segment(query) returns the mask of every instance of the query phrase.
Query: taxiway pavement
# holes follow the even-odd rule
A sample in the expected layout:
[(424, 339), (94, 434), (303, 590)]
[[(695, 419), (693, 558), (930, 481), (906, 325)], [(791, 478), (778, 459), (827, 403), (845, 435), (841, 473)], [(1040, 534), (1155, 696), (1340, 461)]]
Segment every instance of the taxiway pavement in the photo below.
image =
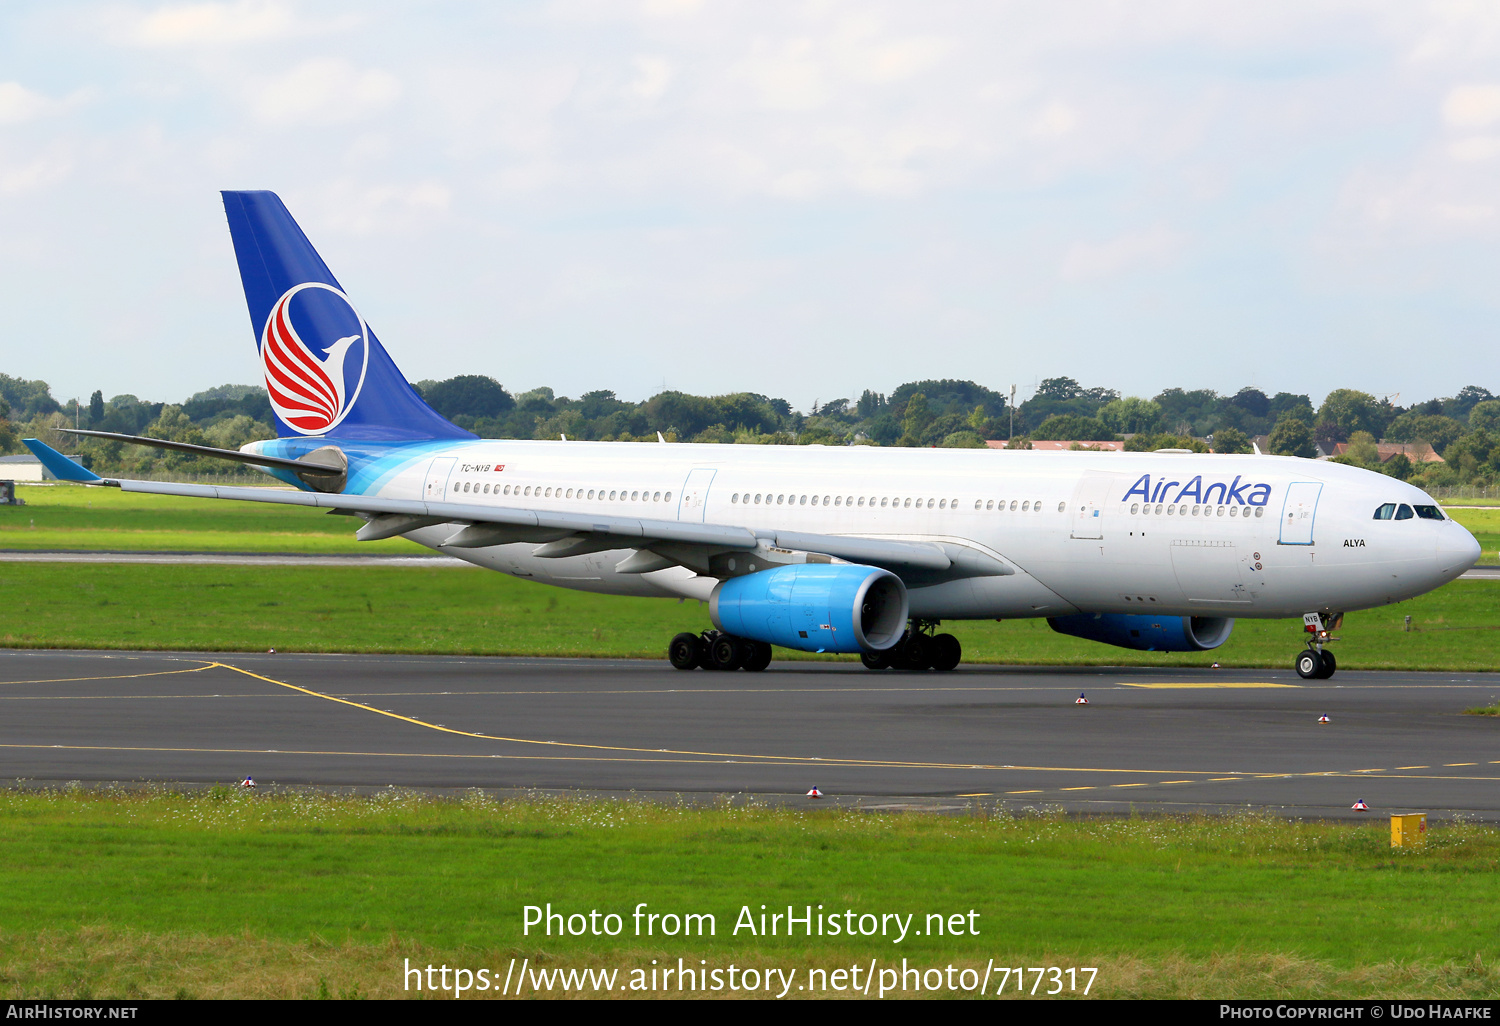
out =
[[(540, 789), (698, 798), (732, 793), (792, 800), (817, 786), (833, 801), (887, 808), (961, 809), (975, 802), (1094, 811), (1259, 809), (1300, 816), (1368, 816), (1404, 810), (1500, 821), (1500, 720), (1463, 713), (1500, 700), (1500, 675), (1340, 671), (1331, 681), (1304, 681), (1288, 671), (966, 666), (947, 674), (872, 673), (849, 663), (776, 662), (764, 673), (675, 672), (664, 662), (397, 656), (142, 653), (0, 650), (0, 780), (39, 784), (123, 782), (227, 783), (249, 773), (263, 786)], [(1350, 811), (1361, 798), (1371, 811)]]

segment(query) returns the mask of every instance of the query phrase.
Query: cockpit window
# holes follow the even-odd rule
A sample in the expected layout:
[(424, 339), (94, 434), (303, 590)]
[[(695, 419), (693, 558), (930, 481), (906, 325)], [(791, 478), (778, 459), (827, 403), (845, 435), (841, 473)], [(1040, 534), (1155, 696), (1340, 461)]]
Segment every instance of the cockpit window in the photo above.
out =
[(1404, 520), (1413, 518), (1414, 514), (1411, 507), (1404, 503), (1399, 506), (1394, 519), (1399, 520)]
[(1393, 519), (1396, 509), (1396, 503), (1385, 503), (1378, 507), (1375, 512), (1373, 519), (1378, 520), (1388, 520)]
[(1430, 520), (1444, 520), (1445, 518), (1441, 511), (1436, 506), (1430, 505), (1418, 505), (1414, 507), (1417, 517)]

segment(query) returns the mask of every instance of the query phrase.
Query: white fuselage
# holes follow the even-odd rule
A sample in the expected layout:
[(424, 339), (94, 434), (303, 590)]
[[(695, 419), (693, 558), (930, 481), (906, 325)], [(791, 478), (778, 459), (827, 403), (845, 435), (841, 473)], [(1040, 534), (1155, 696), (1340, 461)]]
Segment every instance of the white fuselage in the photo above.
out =
[[(1382, 503), (1435, 506), (1423, 492), (1398, 480), (1348, 466), (1288, 457), (1167, 453), (1117, 453), (570, 442), (488, 440), (459, 443), (378, 483), (370, 495), (740, 526), (757, 531), (785, 531), (964, 544), (1015, 568), (1014, 575), (970, 578), (910, 589), (911, 615), (931, 620), (1057, 616), (1077, 611), (1247, 617), (1282, 617), (1383, 605), (1419, 595), (1457, 577), (1477, 559), (1480, 549), (1470, 533), (1449, 519), (1373, 519)], [(474, 549), (442, 548), (453, 527), (441, 525), (412, 532), (410, 538), (483, 566), (558, 586), (615, 594), (706, 598), (717, 581), (678, 567), (647, 573), (616, 573), (629, 548), (560, 558), (537, 558), (534, 543)]]

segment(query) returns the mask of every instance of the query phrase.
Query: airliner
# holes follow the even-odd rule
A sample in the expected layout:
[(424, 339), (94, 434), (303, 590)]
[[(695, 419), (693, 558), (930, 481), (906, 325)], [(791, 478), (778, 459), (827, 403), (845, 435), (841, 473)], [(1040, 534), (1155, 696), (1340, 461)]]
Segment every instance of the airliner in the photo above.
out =
[(1337, 667), (1329, 644), (1346, 613), (1410, 599), (1458, 578), (1481, 554), (1477, 540), (1417, 487), (1356, 467), (1289, 457), (1185, 452), (1110, 453), (481, 439), (440, 417), (412, 388), (275, 193), (231, 190), (222, 196), (278, 437), (230, 450), (96, 431), (81, 434), (225, 458), (256, 466), (292, 488), (234, 487), (101, 478), (34, 438), (25, 441), (57, 478), (134, 492), (304, 506), (354, 518), (361, 541), (401, 536), (442, 553), (532, 582), (607, 594), (703, 600), (713, 628), (670, 638), (667, 657), (677, 669), (763, 670), (777, 646), (806, 652), (857, 653), (869, 669), (952, 670), (962, 661), (959, 640), (937, 630), (944, 621), (1044, 618), (1056, 632), (1134, 650), (1207, 651), (1224, 644), (1238, 618), (1301, 618), (1295, 669), (1303, 678), (1329, 678)]

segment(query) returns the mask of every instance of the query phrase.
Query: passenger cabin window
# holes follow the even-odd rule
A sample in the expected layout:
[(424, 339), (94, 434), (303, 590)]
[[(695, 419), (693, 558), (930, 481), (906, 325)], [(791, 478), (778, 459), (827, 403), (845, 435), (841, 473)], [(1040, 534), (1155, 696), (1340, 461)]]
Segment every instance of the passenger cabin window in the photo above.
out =
[(1444, 520), (1445, 518), (1438, 507), (1429, 505), (1418, 505), (1414, 507), (1417, 517), (1430, 520)]
[(1404, 503), (1399, 505), (1395, 517), (1396, 520), (1404, 520), (1413, 518), (1414, 514), (1411, 507)]
[(1394, 518), (1396, 507), (1396, 503), (1385, 503), (1378, 507), (1375, 512), (1373, 519), (1378, 520), (1390, 520)]

